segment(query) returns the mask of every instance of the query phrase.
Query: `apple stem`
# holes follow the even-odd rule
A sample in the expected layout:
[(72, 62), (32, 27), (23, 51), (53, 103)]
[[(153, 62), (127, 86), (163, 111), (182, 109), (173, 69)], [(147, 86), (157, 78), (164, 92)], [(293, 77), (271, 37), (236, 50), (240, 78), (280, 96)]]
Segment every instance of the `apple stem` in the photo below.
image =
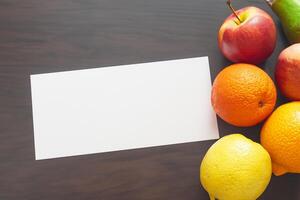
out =
[(239, 21), (241, 24), (242, 22), (241, 20), (234, 9), (231, 4), (231, 0), (227, 0), (227, 4), (230, 9), (235, 16)]

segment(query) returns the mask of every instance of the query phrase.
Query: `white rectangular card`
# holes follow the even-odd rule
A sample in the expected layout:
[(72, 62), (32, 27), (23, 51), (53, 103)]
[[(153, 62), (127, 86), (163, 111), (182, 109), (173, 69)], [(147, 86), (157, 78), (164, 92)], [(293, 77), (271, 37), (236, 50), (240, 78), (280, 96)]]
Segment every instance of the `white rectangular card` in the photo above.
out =
[(210, 103), (211, 82), (208, 58), (204, 57), (118, 66), (72, 71), (31, 75), (31, 81), (35, 150), (36, 160), (95, 153), (141, 148), (206, 140), (219, 138), (216, 119)]

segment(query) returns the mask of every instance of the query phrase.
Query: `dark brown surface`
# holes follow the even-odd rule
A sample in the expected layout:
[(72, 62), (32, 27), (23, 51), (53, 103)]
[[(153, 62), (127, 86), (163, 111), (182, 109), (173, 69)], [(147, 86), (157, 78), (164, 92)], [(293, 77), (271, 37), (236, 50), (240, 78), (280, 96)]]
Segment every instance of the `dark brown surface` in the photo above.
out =
[[(33, 133), (29, 74), (33, 74), (104, 66), (184, 58), (209, 55), (212, 78), (228, 63), (219, 53), (216, 40), (218, 28), (229, 12), (223, 0), (153, 0), (149, 1), (131, 0), (0, 0), (0, 200), (56, 200), (125, 199), (129, 200), (152, 199), (209, 199), (199, 182), (199, 164), (207, 150), (214, 141), (210, 141), (110, 153), (81, 156), (41, 161), (35, 161), (34, 156)], [(272, 177), (271, 183), (261, 199), (286, 199), (293, 200), (300, 199), (300, 176), (289, 174), (281, 177)], [(232, 132), (242, 132), (252, 139), (258, 140), (260, 126), (249, 128), (236, 128), (219, 120), (220, 135), (225, 135)], [(263, 67), (269, 74), (273, 75), (274, 65), (279, 52), (287, 44), (279, 28), (277, 49)], [(255, 5), (271, 12), (263, 0), (251, 1), (234, 1), (234, 6), (238, 8), (248, 5)], [(280, 97), (279, 103), (286, 101)]]

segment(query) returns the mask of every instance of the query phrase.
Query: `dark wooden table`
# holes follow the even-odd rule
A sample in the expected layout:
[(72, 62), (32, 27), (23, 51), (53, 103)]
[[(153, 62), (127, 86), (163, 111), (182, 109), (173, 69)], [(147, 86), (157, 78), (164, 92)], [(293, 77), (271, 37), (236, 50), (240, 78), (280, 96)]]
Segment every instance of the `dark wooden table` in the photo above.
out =
[[(207, 194), (199, 184), (199, 165), (206, 151), (214, 141), (209, 141), (109, 153), (80, 156), (40, 161), (35, 161), (34, 156), (32, 113), (29, 75), (31, 74), (135, 63), (202, 56), (209, 55), (212, 79), (229, 62), (223, 58), (218, 49), (216, 39), (219, 26), (230, 12), (225, 5), (225, 0), (84, 0), (0, 0), (0, 200), (82, 200), (105, 199), (114, 200), (181, 199), (208, 199)], [(260, 199), (286, 199), (293, 200), (300, 199), (300, 175), (288, 174), (281, 177), (273, 177), (266, 191)], [(218, 120), (221, 136), (234, 132), (241, 132), (258, 142), (260, 126), (249, 128), (236, 128)], [(279, 27), (277, 47), (271, 58), (261, 65), (273, 78), (274, 65), (280, 50), (288, 45)], [(245, 1), (234, 1), (234, 6), (238, 8), (248, 5), (255, 5), (266, 10), (277, 20), (263, 0)], [(278, 104), (287, 101), (279, 95)]]

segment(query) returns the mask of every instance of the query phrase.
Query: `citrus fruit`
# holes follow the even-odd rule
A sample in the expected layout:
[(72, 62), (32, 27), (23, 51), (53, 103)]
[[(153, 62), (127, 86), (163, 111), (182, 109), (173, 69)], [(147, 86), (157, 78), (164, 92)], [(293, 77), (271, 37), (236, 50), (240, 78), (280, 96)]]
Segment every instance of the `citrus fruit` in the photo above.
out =
[(225, 121), (233, 125), (243, 127), (256, 125), (263, 120), (273, 111), (276, 101), (277, 95), (275, 86), (271, 78), (260, 68), (254, 65), (241, 63), (231, 65), (225, 68), (219, 73), (214, 81), (212, 88), (211, 99), (212, 105), (216, 113)]
[(203, 160), (200, 167), (200, 181), (204, 188), (209, 194), (211, 200), (217, 199), (224, 200), (255, 200), (264, 192), (270, 180), (272, 172), (271, 161), (269, 154), (260, 144), (256, 143), (240, 134), (231, 134), (220, 139), (210, 147)]
[(273, 173), (276, 175), (281, 175), (288, 172), (295, 173), (300, 173), (300, 102), (293, 102), (284, 104), (277, 108), (267, 120), (263, 126), (261, 133), (261, 143), (271, 156), (272, 162)]

